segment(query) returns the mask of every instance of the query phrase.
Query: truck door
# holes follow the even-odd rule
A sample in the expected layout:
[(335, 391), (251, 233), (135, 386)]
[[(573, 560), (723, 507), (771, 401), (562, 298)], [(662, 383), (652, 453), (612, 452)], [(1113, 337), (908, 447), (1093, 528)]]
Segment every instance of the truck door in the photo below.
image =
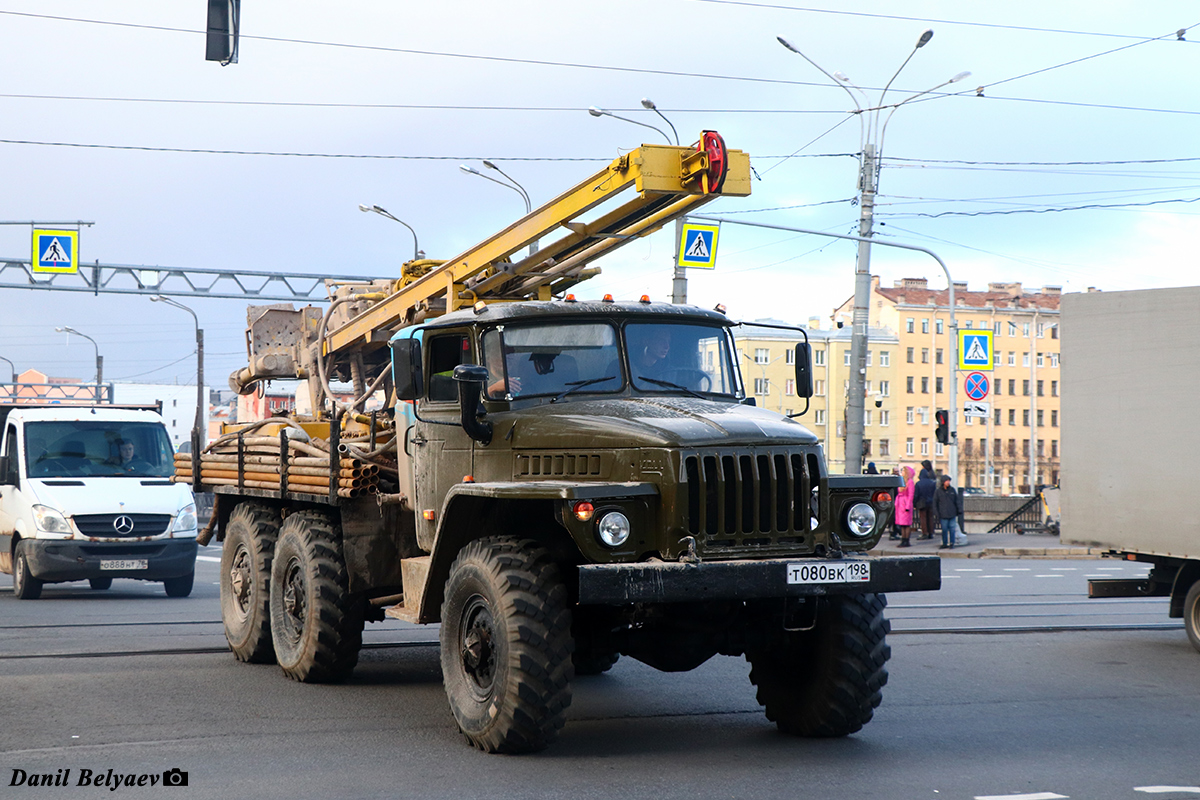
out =
[(7, 425), (0, 452), (6, 457), (5, 464), (6, 473), (0, 476), (0, 571), (11, 572), (11, 563), (12, 537), (15, 530), (15, 516), (18, 505), (19, 479), (20, 467), (17, 428), (11, 423)]
[[(477, 363), (472, 352), (471, 339), (467, 331), (439, 331), (431, 335), (427, 331), (424, 346), (426, 398), (419, 402), (418, 411), (422, 420), (417, 421), (410, 442), (414, 460), (414, 486), (419, 546), (426, 550), (431, 549), (445, 495), (451, 487), (473, 472), (473, 442), (461, 427), (457, 385), (452, 376), (454, 367), (466, 363)], [(431, 511), (434, 519), (426, 519), (426, 513)]]

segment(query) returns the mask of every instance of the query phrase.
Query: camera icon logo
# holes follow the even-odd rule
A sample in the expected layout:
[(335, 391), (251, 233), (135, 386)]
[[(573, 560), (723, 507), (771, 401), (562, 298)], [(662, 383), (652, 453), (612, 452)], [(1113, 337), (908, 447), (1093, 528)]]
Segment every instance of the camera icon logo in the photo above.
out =
[(182, 771), (178, 768), (174, 768), (163, 772), (163, 786), (189, 786), (188, 772)]

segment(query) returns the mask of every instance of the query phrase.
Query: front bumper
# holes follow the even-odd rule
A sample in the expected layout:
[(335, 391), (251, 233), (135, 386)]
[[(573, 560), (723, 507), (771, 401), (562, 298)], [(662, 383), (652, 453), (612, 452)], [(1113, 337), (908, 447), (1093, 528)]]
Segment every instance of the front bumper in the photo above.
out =
[[(827, 559), (805, 558), (689, 563), (665, 562), (643, 562), (624, 564), (592, 564), (579, 566), (579, 604), (584, 605), (616, 605), (632, 603), (683, 602), (711, 600), (747, 600), (781, 597), (939, 590), (941, 559), (935, 556), (863, 558)], [(788, 566), (833, 564), (851, 561), (869, 563), (870, 580), (848, 583), (788, 583)]]
[[(30, 571), (35, 578), (49, 583), (99, 578), (130, 578), (156, 581), (184, 576), (193, 572), (197, 553), (197, 544), (194, 538), (182, 539), (166, 539), (141, 542), (98, 542), (88, 541), (23, 539)], [(101, 560), (147, 560), (147, 569), (121, 570), (101, 569)]]

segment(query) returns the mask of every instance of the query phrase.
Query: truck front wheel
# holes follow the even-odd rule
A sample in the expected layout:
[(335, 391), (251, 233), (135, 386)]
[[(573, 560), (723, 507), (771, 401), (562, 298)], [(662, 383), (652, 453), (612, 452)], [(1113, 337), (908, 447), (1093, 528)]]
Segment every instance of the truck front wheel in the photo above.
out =
[(26, 551), (26, 543), (22, 541), (17, 543), (15, 550), (13, 565), (13, 593), (19, 599), (38, 599), (41, 595), (43, 582), (32, 575), (29, 569)]
[(454, 562), (446, 585), (441, 628), (441, 661), (446, 692), (457, 725), (472, 745), (486, 752), (524, 753), (544, 749), (563, 727), (571, 698), (572, 663), (571, 615), (567, 603), (567, 593), (558, 568), (535, 542), (503, 537), (475, 540), (464, 547)]
[(270, 625), (276, 659), (287, 676), (301, 682), (328, 682), (346, 678), (356, 665), (361, 644), (364, 619), (361, 609), (352, 602), (348, 589), (348, 579), (339, 535), (329, 518), (317, 511), (297, 511), (288, 516), (281, 528), (275, 550), (270, 583)]
[(769, 646), (746, 653), (751, 665), (750, 681), (758, 687), (757, 700), (765, 709), (766, 715), (782, 732), (807, 737), (838, 737), (856, 732), (871, 719), (882, 698), (881, 691), (888, 678), (885, 666), (891, 654), (885, 638), (891, 627), (882, 614), (887, 600), (883, 595), (864, 594), (819, 598), (814, 626), (803, 630), (787, 630)]
[(251, 663), (272, 663), (275, 659), (270, 627), (269, 588), (273, 555), (280, 525), (279, 515), (268, 508), (251, 503), (242, 503), (235, 508), (225, 526), (220, 578), (221, 609), (225, 635), (231, 649), (238, 660)]
[(1196, 650), (1200, 652), (1200, 579), (1193, 583), (1186, 596), (1184, 603), (1183, 615), (1186, 631), (1189, 639)]

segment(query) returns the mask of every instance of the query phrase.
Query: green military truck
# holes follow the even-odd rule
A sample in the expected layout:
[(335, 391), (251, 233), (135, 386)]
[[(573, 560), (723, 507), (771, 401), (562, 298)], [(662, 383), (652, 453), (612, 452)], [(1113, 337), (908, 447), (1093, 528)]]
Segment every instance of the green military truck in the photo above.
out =
[[(277, 661), (288, 677), (324, 682), (346, 677), (356, 664), (365, 622), (393, 617), (419, 624), (440, 623), (441, 663), (450, 709), (468, 742), (488, 752), (528, 752), (547, 746), (565, 724), (574, 676), (602, 673), (624, 655), (668, 672), (690, 671), (716, 655), (748, 658), (759, 702), (782, 731), (803, 736), (841, 736), (860, 730), (880, 703), (890, 654), (884, 592), (938, 589), (941, 564), (936, 557), (870, 557), (891, 516), (897, 477), (828, 475), (820, 441), (797, 421), (754, 405), (739, 374), (733, 322), (720, 311), (649, 302), (574, 302), (575, 298), (484, 302), (488, 286), (529, 288), (538, 275), (561, 297), (562, 282), (586, 278), (574, 253), (602, 242), (622, 243), (638, 216), (625, 211), (583, 226), (527, 258), (465, 277), (443, 279), (454, 265), (489, 261), (469, 254), (452, 262), (406, 265), (410, 285), (340, 287), (327, 313), (266, 306), (249, 312), (250, 366), (230, 379), (241, 392), (270, 377), (301, 376), (314, 396), (312, 417), (270, 420), (230, 431), (200, 456), (180, 456), (176, 478), (217, 494), (212, 526), (200, 538), (222, 537), (221, 594), (225, 631), (235, 656), (244, 661)], [(508, 255), (557, 224), (551, 216), (513, 227), (499, 250)], [(797, 394), (811, 397), (810, 349), (805, 341), (795, 349)], [(440, 308), (405, 295), (430, 279), (442, 294)], [(616, 174), (646, 163), (644, 147), (609, 167)], [(737, 151), (717, 153), (734, 171), (724, 188), (741, 186)], [(355, 398), (336, 401), (329, 378), (353, 382)], [(660, 196), (645, 192), (656, 225), (670, 218)], [(389, 397), (383, 411), (364, 412), (364, 400), (378, 388)]]

